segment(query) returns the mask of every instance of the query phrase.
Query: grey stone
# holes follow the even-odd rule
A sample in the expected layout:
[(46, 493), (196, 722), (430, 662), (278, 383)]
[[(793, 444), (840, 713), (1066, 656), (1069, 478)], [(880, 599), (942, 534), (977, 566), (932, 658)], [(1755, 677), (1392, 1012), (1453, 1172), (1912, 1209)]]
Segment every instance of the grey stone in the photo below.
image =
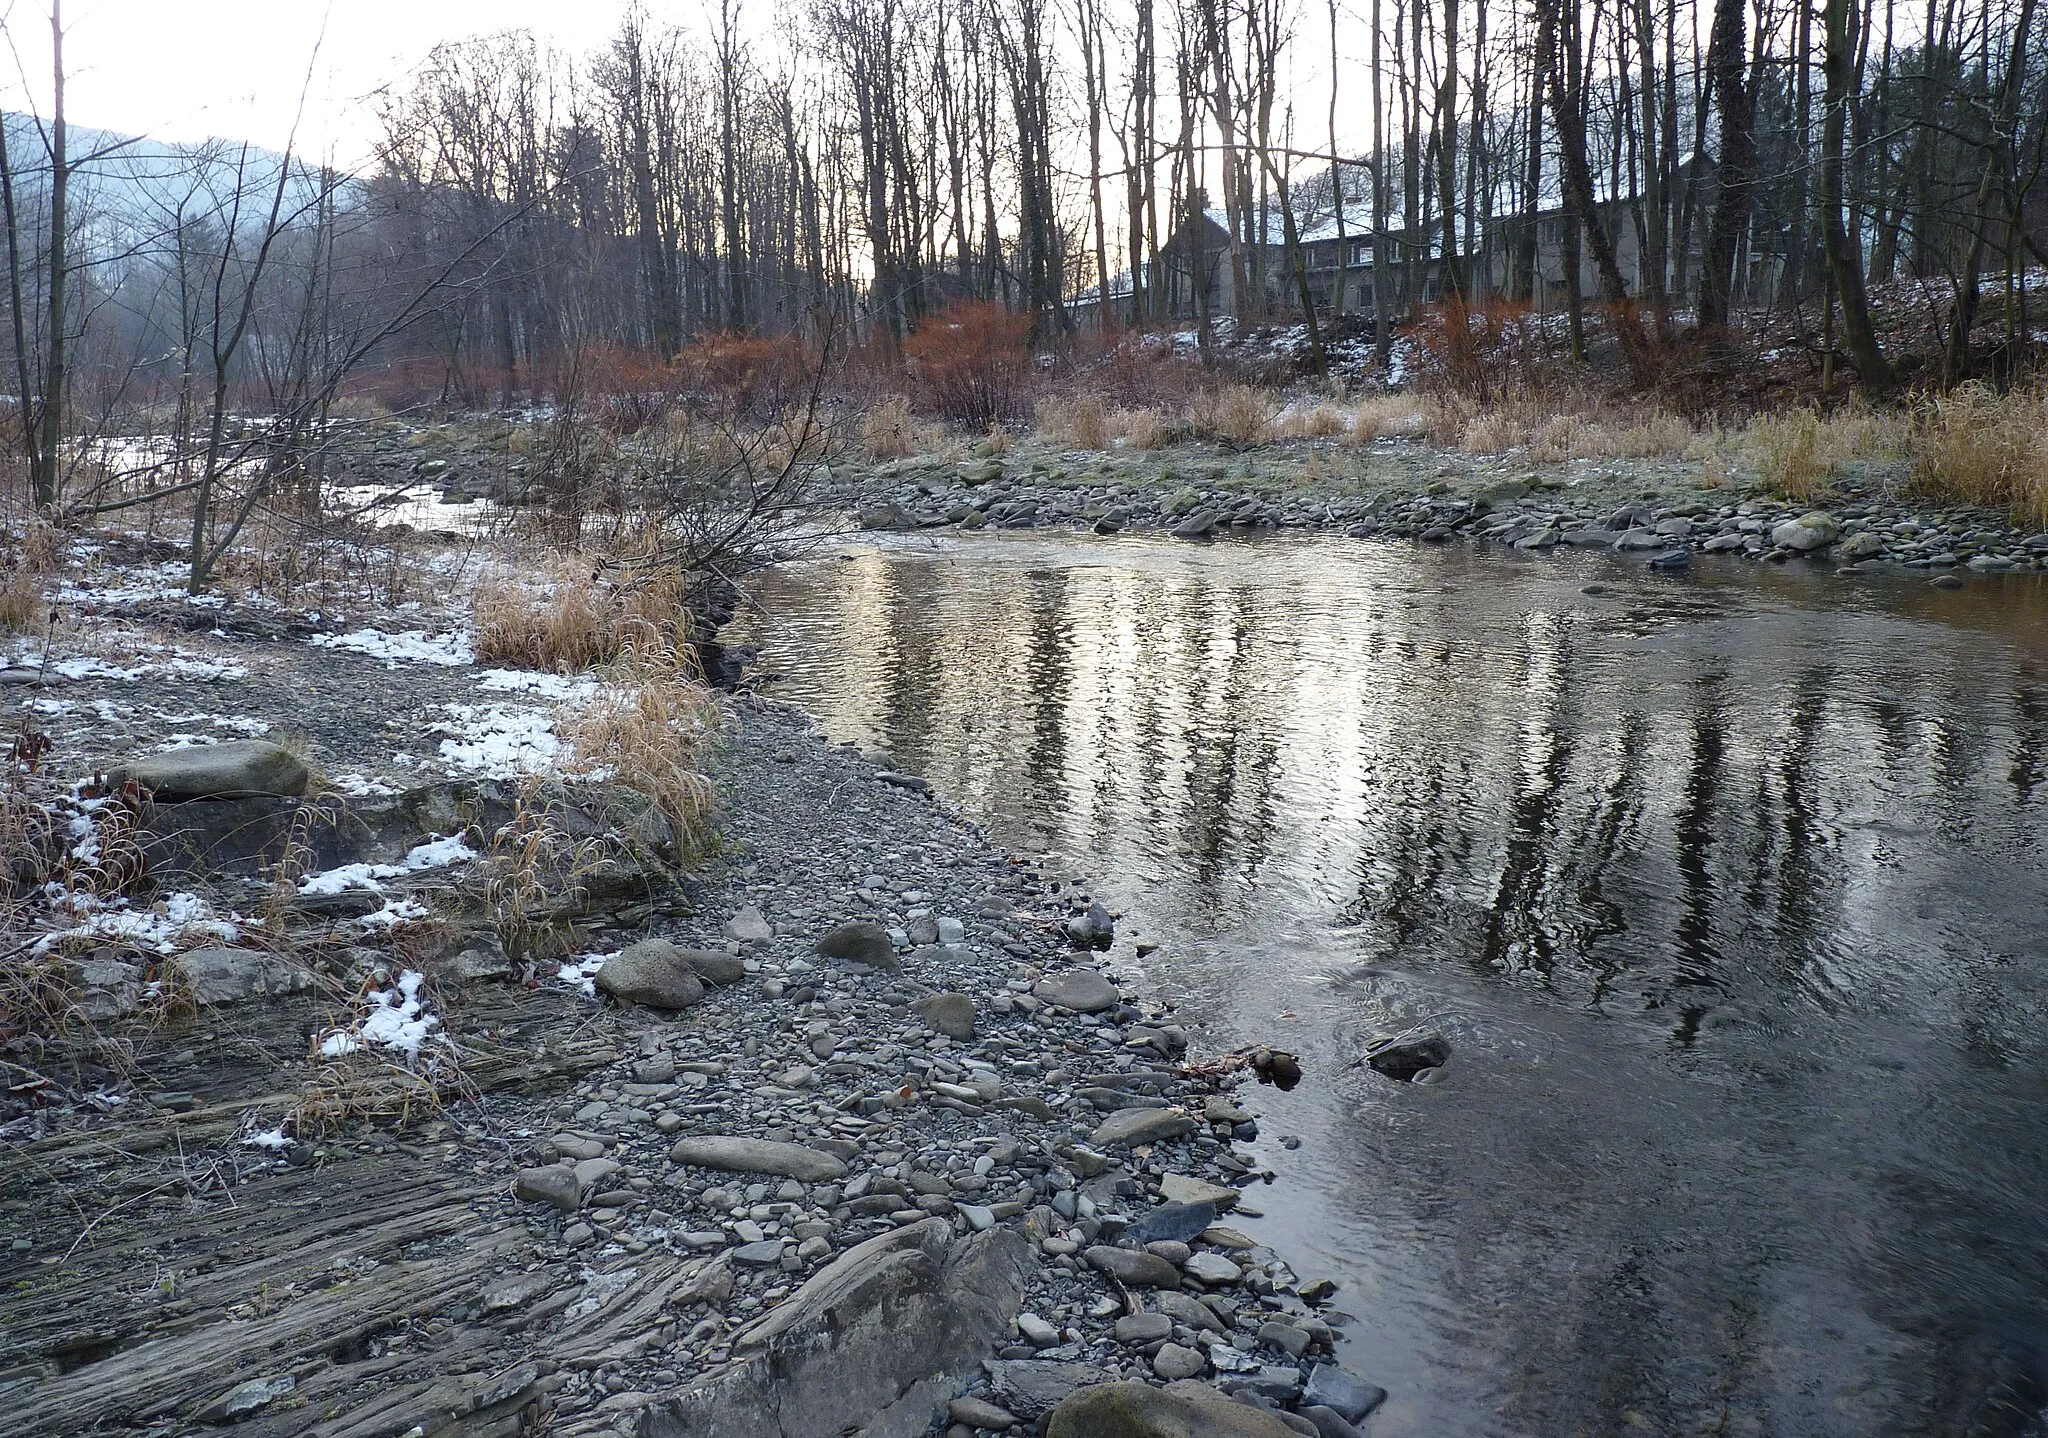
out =
[(980, 1398), (965, 1396), (951, 1400), (948, 1405), (948, 1416), (951, 1421), (973, 1429), (999, 1432), (1015, 1425), (1019, 1419), (1008, 1410)]
[(1823, 511), (1812, 511), (1773, 527), (1770, 536), (1772, 543), (1778, 547), (1804, 553), (1815, 551), (1835, 542), (1841, 535), (1841, 525), (1834, 516)]
[(1243, 1275), (1243, 1271), (1237, 1264), (1218, 1254), (1204, 1252), (1192, 1255), (1182, 1267), (1185, 1272), (1206, 1285), (1215, 1286), (1236, 1283)]
[(1063, 1340), (1060, 1330), (1035, 1313), (1019, 1313), (1016, 1322), (1020, 1335), (1034, 1347), (1042, 1349), (1055, 1346)]
[(1834, 558), (1843, 563), (1852, 563), (1878, 556), (1883, 550), (1883, 543), (1878, 535), (1866, 531), (1846, 537), (1835, 547)]
[(105, 777), (105, 787), (114, 790), (131, 783), (149, 791), (158, 803), (265, 796), (294, 797), (306, 794), (312, 775), (307, 765), (281, 746), (265, 740), (241, 739), (210, 745), (199, 745), (136, 759), (111, 769)]
[(520, 1170), (513, 1180), (513, 1197), (525, 1202), (547, 1204), (567, 1212), (574, 1212), (580, 1205), (582, 1190), (575, 1173), (568, 1167), (556, 1165), (545, 1167)]
[(1162, 1292), (1154, 1299), (1159, 1311), (1178, 1323), (1194, 1329), (1221, 1334), (1228, 1330), (1209, 1306), (1193, 1296), (1177, 1292)]
[(142, 968), (121, 960), (102, 957), (88, 957), (70, 961), (66, 967), (66, 976), (80, 991), (76, 1001), (79, 1012), (92, 1021), (106, 1021), (129, 1016), (139, 1010), (143, 997)]
[(1089, 969), (1074, 969), (1042, 979), (1033, 989), (1034, 996), (1043, 1001), (1082, 1013), (1096, 1013), (1115, 1007), (1121, 998), (1117, 988), (1100, 974)]
[(731, 1250), (730, 1256), (735, 1262), (753, 1266), (766, 1266), (779, 1263), (783, 1252), (783, 1245), (780, 1239), (767, 1239), (739, 1246)]
[(1333, 1363), (1321, 1363), (1312, 1368), (1302, 1394), (1304, 1404), (1327, 1406), (1347, 1421), (1355, 1423), (1378, 1407), (1387, 1397), (1386, 1390)]
[(1226, 1212), (1237, 1203), (1240, 1194), (1237, 1189), (1178, 1173), (1168, 1172), (1162, 1176), (1160, 1187), (1163, 1197), (1171, 1203), (1193, 1205), (1206, 1203), (1214, 1206), (1217, 1212)]
[(1047, 1432), (1049, 1438), (1293, 1438), (1293, 1430), (1276, 1416), (1261, 1409), (1232, 1401), (1204, 1383), (1181, 1379), (1162, 1388), (1131, 1382), (1102, 1384), (1076, 1392), (1055, 1409)]
[(259, 951), (228, 948), (195, 949), (178, 957), (177, 963), (189, 984), (193, 1000), (204, 1006), (218, 1006), (264, 997), (301, 992), (313, 987), (313, 977), (307, 970), (271, 954)]
[(1113, 1335), (1119, 1343), (1137, 1346), (1169, 1338), (1173, 1331), (1173, 1320), (1162, 1312), (1146, 1312), (1137, 1314), (1128, 1314), (1117, 1319), (1113, 1327)]
[(836, 1156), (796, 1144), (735, 1136), (703, 1135), (681, 1138), (669, 1151), (674, 1163), (724, 1171), (775, 1174), (808, 1183), (832, 1182), (846, 1176), (847, 1165)]
[(1108, 1376), (1102, 1369), (1083, 1363), (1036, 1359), (991, 1360), (984, 1365), (990, 1376), (992, 1397), (1028, 1423), (1056, 1409), (1078, 1389), (1103, 1382)]
[(1208, 1363), (1200, 1352), (1176, 1343), (1167, 1343), (1153, 1356), (1152, 1369), (1162, 1379), (1170, 1381), (1192, 1378), (1206, 1371)]
[(1295, 1358), (1299, 1358), (1305, 1354), (1312, 1341), (1309, 1334), (1291, 1324), (1271, 1320), (1260, 1327), (1256, 1336), (1260, 1344), (1278, 1349)]
[(681, 957), (702, 982), (709, 985), (726, 986), (744, 982), (748, 976), (743, 960), (720, 950), (681, 950)]
[(942, 993), (929, 996), (916, 1004), (917, 1012), (932, 1029), (953, 1039), (964, 1042), (972, 1038), (975, 1030), (976, 1014), (973, 998), (963, 993)]
[(774, 938), (774, 930), (758, 907), (753, 905), (747, 905), (738, 910), (722, 927), (727, 938), (742, 943), (766, 943)]
[(1087, 1249), (1082, 1256), (1090, 1266), (1112, 1276), (1129, 1287), (1177, 1289), (1181, 1286), (1180, 1275), (1172, 1264), (1154, 1254), (1138, 1250), (1096, 1245)]
[(855, 1416), (865, 1438), (913, 1438), (928, 1432), (934, 1412), (968, 1384), (975, 1364), (1007, 1333), (1026, 1286), (1030, 1256), (1021, 1235), (1002, 1229), (952, 1243), (949, 1223), (933, 1218), (859, 1244), (823, 1268), (773, 1311), (732, 1337), (733, 1361), (698, 1378), (640, 1415), (638, 1438), (837, 1438)]
[(248, 1380), (231, 1389), (222, 1398), (208, 1405), (197, 1415), (203, 1423), (232, 1423), (293, 1392), (296, 1386), (296, 1378), (289, 1373)]
[(704, 999), (704, 985), (682, 951), (670, 941), (656, 938), (637, 942), (604, 963), (595, 976), (595, 986), (616, 999), (674, 1011), (692, 1006)]
[(896, 970), (899, 966), (894, 947), (886, 930), (869, 921), (849, 921), (837, 925), (818, 940), (814, 950), (822, 957), (838, 959), (878, 969)]
[(1333, 1409), (1320, 1404), (1302, 1406), (1298, 1411), (1298, 1416), (1307, 1420), (1313, 1427), (1318, 1438), (1362, 1438), (1362, 1433)]
[(1199, 509), (1174, 526), (1171, 532), (1173, 537), (1183, 539), (1200, 539), (1212, 536), (1221, 523), (1221, 517), (1212, 509)]
[(1195, 1120), (1177, 1109), (1138, 1108), (1121, 1110), (1108, 1116), (1092, 1133), (1090, 1143), (1101, 1146), (1116, 1144), (1141, 1145), (1184, 1136), (1196, 1128)]
[(1142, 1216), (1132, 1227), (1130, 1235), (1142, 1244), (1159, 1240), (1171, 1240), (1187, 1243), (1204, 1233), (1216, 1222), (1217, 1212), (1215, 1204), (1204, 1202), (1199, 1204), (1171, 1203), (1163, 1204)]

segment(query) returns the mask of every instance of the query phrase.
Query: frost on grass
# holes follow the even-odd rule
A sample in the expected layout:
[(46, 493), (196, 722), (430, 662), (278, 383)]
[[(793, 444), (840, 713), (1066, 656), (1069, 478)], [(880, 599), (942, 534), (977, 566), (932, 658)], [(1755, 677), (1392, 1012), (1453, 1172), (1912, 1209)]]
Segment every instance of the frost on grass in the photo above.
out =
[(308, 642), (317, 647), (356, 652), (381, 659), (394, 669), (400, 662), (433, 664), (449, 667), (472, 665), (475, 656), (468, 636), (458, 633), (430, 634), (422, 630), (410, 630), (391, 635), (371, 628), (341, 634), (313, 636)]
[(479, 856), (461, 835), (435, 838), (410, 850), (397, 864), (352, 863), (308, 876), (299, 885), (299, 893), (313, 895), (331, 895), (354, 889), (380, 890), (382, 880), (467, 862)]
[(408, 969), (400, 974), (394, 986), (371, 990), (363, 996), (364, 1012), (352, 1029), (332, 1031), (321, 1040), (320, 1053), (326, 1058), (338, 1058), (369, 1048), (380, 1048), (402, 1054), (409, 1064), (416, 1062), (425, 1043), (444, 1041), (438, 1017), (430, 1012), (422, 990), (425, 980), (422, 972)]

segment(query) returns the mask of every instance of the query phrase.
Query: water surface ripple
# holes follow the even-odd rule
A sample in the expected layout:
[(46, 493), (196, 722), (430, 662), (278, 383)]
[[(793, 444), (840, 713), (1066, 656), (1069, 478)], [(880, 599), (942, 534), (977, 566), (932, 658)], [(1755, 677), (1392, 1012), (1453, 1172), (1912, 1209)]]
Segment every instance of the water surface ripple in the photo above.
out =
[[(838, 737), (888, 749), (1009, 844), (1071, 855), (1122, 910), (1120, 957), (1141, 937), (1164, 943), (1143, 967), (1221, 1045), (1268, 1039), (1303, 1053), (1311, 1076), (1292, 1096), (1261, 1091), (1264, 1155), (1282, 1175), (1251, 1226), (1340, 1280), (1354, 1323), (1346, 1360), (1394, 1390), (1374, 1434), (1883, 1434), (2027, 1432), (2048, 1383), (2047, 877), (2048, 585), (2028, 578), (1972, 583), (1962, 591), (1710, 562), (1676, 583), (1599, 556), (1528, 557), (1327, 538), (1187, 544), (1032, 535), (892, 540), (769, 575), (748, 621), (780, 686)], [(1440, 1086), (1402, 1086), (1351, 1064), (1371, 1036), (1424, 1022), (1456, 1046)]]

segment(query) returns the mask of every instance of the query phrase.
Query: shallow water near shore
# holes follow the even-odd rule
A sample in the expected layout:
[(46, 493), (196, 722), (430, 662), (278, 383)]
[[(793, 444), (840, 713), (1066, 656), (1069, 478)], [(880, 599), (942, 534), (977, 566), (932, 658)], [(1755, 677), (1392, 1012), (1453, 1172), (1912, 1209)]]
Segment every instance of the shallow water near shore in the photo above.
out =
[[(1265, 1041), (1301, 1052), (1309, 1076), (1294, 1094), (1252, 1090), (1276, 1184), (1255, 1194), (1267, 1217), (1245, 1222), (1308, 1274), (1329, 1271), (1354, 1316), (1344, 1361), (1393, 1390), (1373, 1434), (2033, 1432), (2048, 1372), (2048, 582), (1994, 577), (1942, 592), (1915, 575), (1853, 577), (1708, 559), (1675, 581), (1614, 559), (1293, 536), (1202, 545), (1037, 534), (889, 539), (766, 575), (739, 629), (831, 736), (889, 750), (1012, 848), (1057, 851), (1124, 912), (1114, 957), (1207, 1028), (1204, 1048)], [(1405, 1086), (1353, 1065), (1372, 1036), (1433, 1026), (1454, 1046), (1440, 1084)]]

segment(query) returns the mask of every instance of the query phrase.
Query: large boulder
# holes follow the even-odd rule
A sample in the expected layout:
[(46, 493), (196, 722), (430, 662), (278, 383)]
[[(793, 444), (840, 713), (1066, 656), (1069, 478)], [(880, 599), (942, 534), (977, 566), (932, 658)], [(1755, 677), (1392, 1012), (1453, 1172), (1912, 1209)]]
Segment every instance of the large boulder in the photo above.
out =
[(977, 1364), (1006, 1333), (1019, 1308), (1033, 1258), (1020, 1234), (1000, 1228), (953, 1244), (950, 1224), (933, 1218), (863, 1242), (817, 1273), (772, 1313), (734, 1335), (732, 1362), (695, 1380), (667, 1401), (644, 1411), (638, 1430), (640, 1438), (834, 1438), (856, 1426), (864, 1438), (914, 1438), (928, 1431), (934, 1410), (967, 1385)]
[(1294, 1438), (1294, 1430), (1270, 1412), (1231, 1400), (1207, 1385), (1186, 1379), (1160, 1388), (1137, 1382), (1105, 1383), (1076, 1391), (1053, 1411), (1047, 1438)]
[(1090, 1143), (1098, 1147), (1120, 1144), (1136, 1146), (1184, 1136), (1195, 1129), (1196, 1122), (1178, 1109), (1130, 1108), (1113, 1113), (1092, 1133)]
[(115, 790), (131, 783), (149, 792), (158, 803), (244, 798), (256, 796), (295, 797), (307, 793), (312, 773), (302, 760), (277, 744), (265, 740), (243, 739), (208, 745), (197, 745), (132, 760), (107, 771), (104, 787)]
[(682, 949), (663, 939), (647, 939), (633, 945), (609, 959), (598, 970), (594, 982), (599, 989), (617, 999), (669, 1010), (685, 1009), (703, 1000), (705, 990), (701, 979)]
[(698, 1135), (680, 1139), (669, 1152), (674, 1163), (723, 1171), (771, 1174), (811, 1183), (832, 1182), (846, 1176), (847, 1164), (831, 1154), (797, 1144), (727, 1135)]
[(973, 1036), (976, 1020), (976, 1009), (972, 997), (963, 993), (938, 993), (920, 1000), (915, 1007), (919, 1015), (934, 1031), (961, 1042), (969, 1041)]
[(900, 966), (889, 933), (878, 925), (868, 921), (848, 921), (835, 926), (818, 940), (815, 949), (820, 956), (850, 962), (877, 969), (894, 970)]
[(1098, 972), (1086, 969), (1074, 969), (1042, 979), (1034, 988), (1033, 994), (1043, 1002), (1083, 1013), (1096, 1013), (1115, 1007), (1120, 1000), (1118, 989)]
[(313, 976), (305, 969), (264, 951), (216, 947), (191, 950), (176, 960), (195, 1001), (203, 1006), (216, 1006), (299, 992), (312, 988)]
[(1818, 550), (1835, 542), (1842, 533), (1841, 523), (1832, 515), (1824, 511), (1811, 511), (1774, 527), (1770, 533), (1773, 545), (1799, 553), (1806, 553)]

